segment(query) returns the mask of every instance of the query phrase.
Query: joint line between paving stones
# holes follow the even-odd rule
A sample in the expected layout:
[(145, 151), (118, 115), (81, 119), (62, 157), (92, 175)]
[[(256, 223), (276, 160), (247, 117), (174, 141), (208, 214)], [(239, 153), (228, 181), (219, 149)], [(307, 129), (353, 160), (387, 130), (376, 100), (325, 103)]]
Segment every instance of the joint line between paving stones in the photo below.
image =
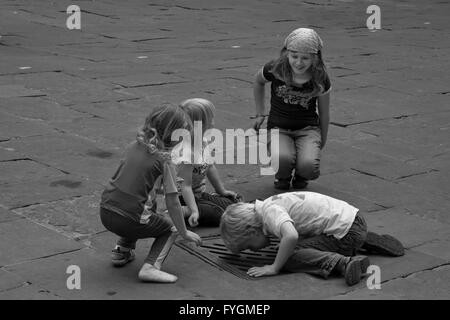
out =
[(416, 114), (402, 115), (392, 117), (382, 118), (370, 120), (363, 121), (346, 124), (344, 124), (336, 122), (330, 122), (330, 124), (337, 126), (346, 128), (352, 126), (363, 124), (388, 120), (393, 120), (391, 119), (397, 120), (401, 120), (406, 118), (418, 116), (423, 115), (419, 113), (414, 113)]
[(363, 171), (358, 169), (353, 168), (349, 168), (352, 170), (361, 174), (377, 178), (384, 181), (391, 182), (393, 182), (382, 177), (380, 177), (374, 174)]
[[(415, 274), (427, 271), (431, 271), (435, 269), (439, 268), (443, 266), (450, 265), (450, 261), (449, 263), (445, 263), (440, 265), (413, 272), (390, 279), (383, 281), (380, 282), (380, 284), (386, 284), (392, 281), (402, 279), (406, 279), (406, 278)], [(363, 288), (359, 287), (357, 287), (344, 293), (336, 295), (336, 297), (339, 296), (346, 296)], [(362, 281), (364, 281), (365, 278), (364, 277)]]
[(0, 290), (0, 293), (4, 293), (18, 289), (24, 287), (31, 285), (32, 283), (28, 281), (26, 281), (18, 285), (4, 290)]
[(416, 271), (390, 279), (383, 281), (381, 281), (381, 284), (386, 284), (392, 281), (402, 279), (407, 279), (407, 278), (420, 273), (428, 271), (432, 271), (441, 267), (446, 266), (450, 266), (450, 262), (448, 262), (435, 266), (431, 267)]
[[(17, 210), (27, 208), (33, 206), (46, 205), (65, 200), (65, 201), (69, 201), (87, 196), (91, 196), (89, 195), (77, 195), (79, 196), (74, 196), (70, 198), (63, 198), (50, 201), (42, 203), (39, 202), (25, 205), (16, 207), (7, 207), (7, 209), (12, 211), (22, 216), (23, 216), (20, 212), (16, 212), (13, 210)], [(35, 221), (31, 220), (29, 221), (33, 221), (33, 222)]]
[(62, 255), (79, 251), (85, 249), (85, 247), (81, 247), (83, 248), (74, 249), (66, 251), (53, 254), (45, 256), (43, 256), (27, 260), (22, 261), (15, 263), (7, 265), (4, 265), (3, 268), (6, 268), (16, 266), (38, 260), (50, 258), (55, 256)]
[(422, 175), (434, 172), (439, 172), (439, 170), (435, 169), (430, 169), (430, 170), (422, 172), (410, 174), (411, 175), (407, 175), (396, 178), (395, 180), (398, 180), (408, 178), (410, 177)]

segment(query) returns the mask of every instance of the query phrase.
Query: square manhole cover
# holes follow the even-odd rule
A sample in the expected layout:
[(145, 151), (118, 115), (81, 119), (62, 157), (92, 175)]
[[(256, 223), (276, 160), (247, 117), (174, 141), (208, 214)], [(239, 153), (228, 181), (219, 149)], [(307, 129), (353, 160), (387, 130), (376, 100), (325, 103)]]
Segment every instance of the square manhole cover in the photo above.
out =
[(214, 236), (202, 237), (202, 246), (197, 246), (190, 242), (183, 240), (176, 241), (176, 245), (201, 259), (206, 262), (220, 269), (220, 270), (229, 272), (243, 279), (252, 280), (262, 279), (265, 277), (252, 277), (247, 274), (248, 269), (255, 266), (259, 267), (268, 264), (272, 264), (276, 256), (279, 240), (274, 238), (270, 238), (270, 246), (256, 252), (248, 250), (243, 251), (239, 254), (233, 254), (227, 249), (219, 235), (212, 235)]

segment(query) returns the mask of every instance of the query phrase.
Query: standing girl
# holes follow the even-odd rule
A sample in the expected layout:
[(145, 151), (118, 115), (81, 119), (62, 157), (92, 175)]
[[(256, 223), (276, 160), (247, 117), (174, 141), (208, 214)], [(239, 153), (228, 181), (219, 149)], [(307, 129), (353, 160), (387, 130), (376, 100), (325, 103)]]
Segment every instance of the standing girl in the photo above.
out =
[(319, 36), (314, 30), (306, 28), (299, 28), (290, 33), (285, 40), (279, 58), (268, 63), (256, 73), (254, 85), (254, 95), (256, 111), (254, 127), (257, 131), (264, 121), (266, 116), (264, 100), (265, 94), (265, 84), (271, 81), (271, 92), (270, 111), (268, 117), (268, 129), (279, 129), (279, 145), (278, 152), (271, 155), (272, 159), (277, 156), (279, 160), (279, 167), (274, 184), (277, 189), (286, 190), (290, 188), (292, 179), (292, 188), (306, 188), (308, 180), (316, 179), (320, 174), (320, 151), (325, 145), (327, 137), (329, 121), (329, 104), (331, 85), (322, 57), (322, 41)]
[[(185, 215), (188, 219), (190, 226), (194, 227), (198, 225), (205, 226), (215, 227), (219, 226), (221, 217), (224, 211), (229, 205), (239, 201), (241, 198), (236, 192), (225, 189), (221, 180), (217, 169), (214, 164), (210, 164), (201, 154), (189, 163), (181, 163), (178, 167), (178, 175), (180, 179), (180, 190), (181, 192), (180, 203), (187, 205), (183, 207)], [(207, 139), (203, 137), (206, 131), (214, 127), (214, 114), (215, 108), (213, 104), (208, 100), (200, 98), (193, 98), (181, 102), (180, 106), (189, 116), (193, 123), (201, 123), (202, 127), (202, 136), (193, 139), (202, 139), (204, 148), (207, 144)], [(210, 193), (206, 191), (206, 182), (207, 178), (217, 193)], [(201, 160), (194, 164), (196, 158)], [(203, 154), (203, 147), (201, 151)]]
[[(138, 133), (137, 140), (129, 146), (125, 158), (108, 184), (102, 195), (100, 207), (101, 221), (106, 228), (120, 237), (112, 254), (112, 263), (116, 266), (123, 266), (134, 259), (134, 251), (137, 239), (155, 238), (144, 264), (140, 270), (138, 276), (142, 281), (163, 282), (175, 282), (178, 277), (159, 270), (168, 253), (178, 233), (185, 239), (200, 244), (201, 240), (198, 235), (186, 229), (179, 200), (176, 184), (176, 174), (170, 158), (170, 151), (174, 144), (171, 140), (171, 133), (177, 129), (184, 129), (192, 131), (192, 125), (188, 116), (179, 108), (175, 106), (162, 106), (152, 110), (146, 119), (142, 131)], [(174, 224), (166, 216), (153, 212), (144, 221), (142, 214), (149, 194), (160, 181), (164, 188), (167, 209)]]

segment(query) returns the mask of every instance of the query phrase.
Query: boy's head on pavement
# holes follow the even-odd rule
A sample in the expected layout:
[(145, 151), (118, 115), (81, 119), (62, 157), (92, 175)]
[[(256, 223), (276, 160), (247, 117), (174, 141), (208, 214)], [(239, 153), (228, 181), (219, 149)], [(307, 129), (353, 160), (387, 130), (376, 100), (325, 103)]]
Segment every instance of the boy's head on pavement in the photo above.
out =
[(269, 238), (263, 232), (262, 223), (255, 211), (255, 205), (253, 204), (241, 202), (228, 206), (221, 218), (220, 230), (223, 241), (227, 248), (234, 253), (238, 253), (244, 250), (249, 249), (253, 251), (257, 251), (268, 246), (270, 242)]

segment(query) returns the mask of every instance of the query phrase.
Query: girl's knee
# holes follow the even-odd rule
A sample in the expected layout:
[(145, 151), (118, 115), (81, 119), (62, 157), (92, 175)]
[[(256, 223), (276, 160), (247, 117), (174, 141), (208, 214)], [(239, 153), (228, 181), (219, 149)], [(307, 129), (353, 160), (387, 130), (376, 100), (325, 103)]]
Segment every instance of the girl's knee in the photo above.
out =
[(320, 166), (318, 161), (302, 161), (301, 163), (297, 163), (296, 170), (296, 175), (301, 177), (306, 180), (312, 180), (317, 179), (320, 175)]

